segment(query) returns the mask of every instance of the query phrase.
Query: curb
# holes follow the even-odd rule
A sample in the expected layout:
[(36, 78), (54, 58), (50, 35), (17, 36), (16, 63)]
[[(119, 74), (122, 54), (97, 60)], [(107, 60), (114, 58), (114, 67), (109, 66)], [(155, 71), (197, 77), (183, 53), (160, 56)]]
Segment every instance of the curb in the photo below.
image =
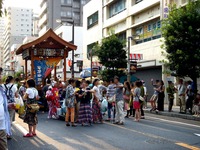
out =
[(185, 114), (181, 114), (172, 112), (168, 113), (170, 112), (157, 112), (159, 113), (154, 112), (150, 112), (150, 110), (144, 110), (145, 113), (155, 114), (165, 116), (174, 117), (184, 119), (198, 121), (200, 121), (200, 117), (196, 117), (191, 115)]

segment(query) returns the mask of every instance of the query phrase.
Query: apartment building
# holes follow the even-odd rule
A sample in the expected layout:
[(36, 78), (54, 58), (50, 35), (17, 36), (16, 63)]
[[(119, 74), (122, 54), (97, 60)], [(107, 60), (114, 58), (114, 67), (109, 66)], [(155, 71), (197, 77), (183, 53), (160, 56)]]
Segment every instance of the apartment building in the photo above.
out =
[[(110, 31), (114, 31), (120, 38), (126, 40), (128, 43), (128, 37), (135, 35), (139, 35), (141, 39), (137, 40), (132, 40), (130, 48), (132, 54), (141, 54), (143, 59), (138, 61), (138, 71), (133, 75), (148, 82), (152, 79), (163, 79), (167, 77), (162, 74), (162, 72), (164, 69), (164, 65), (159, 62), (163, 59), (161, 45), (162, 45), (161, 24), (161, 20), (168, 15), (168, 5), (171, 3), (176, 3), (181, 6), (186, 4), (187, 0), (101, 0), (103, 1), (95, 0), (91, 0), (88, 4), (84, 6), (83, 10), (84, 14), (83, 15), (84, 39), (83, 43), (84, 63), (84, 68), (90, 67), (90, 58), (88, 58), (88, 55), (95, 42), (100, 42), (102, 38), (109, 36)], [(151, 85), (146, 85), (151, 94), (153, 91)]]
[(56, 20), (60, 20), (62, 22), (72, 21), (73, 20), (76, 26), (82, 26), (83, 22), (83, 7), (86, 3), (90, 1), (91, 0), (42, 0), (40, 5), (41, 9), (39, 17), (40, 17), (39, 26), (40, 30), (39, 35), (41, 35), (45, 32), (50, 28), (55, 29), (61, 23), (56, 22)]
[[(75, 61), (74, 68), (74, 76), (75, 78), (79, 78), (80, 76), (80, 67), (83, 61), (83, 27), (77, 26), (74, 29), (74, 42), (76, 46), (77, 44), (77, 50), (74, 51), (74, 63)], [(55, 33), (61, 37), (63, 39), (67, 41), (72, 41), (72, 27), (70, 26), (62, 25), (55, 29)], [(72, 52), (71, 50), (68, 54), (68, 57), (66, 58), (67, 64), (67, 78), (71, 78), (71, 73), (70, 66), (72, 59)], [(63, 79), (64, 75), (63, 68), (63, 60), (61, 60), (59, 64), (57, 66), (57, 77), (61, 79)]]
[(11, 46), (14, 44), (21, 44), (26, 36), (28, 36), (32, 35), (32, 27), (33, 17), (33, 13), (32, 9), (20, 8), (12, 7), (8, 7), (7, 10), (7, 14), (5, 18), (5, 24), (4, 41), (3, 45), (4, 53), (4, 68), (11, 69), (12, 69), (11, 66), (10, 62), (11, 58)]
[(4, 38), (3, 34), (5, 29), (5, 25), (4, 18), (0, 18), (0, 65), (2, 68), (3, 64), (3, 51), (4, 53), (3, 48), (3, 44)]
[(39, 36), (39, 25), (38, 27), (39, 21), (39, 14), (33, 14), (33, 19), (32, 32), (32, 36), (36, 36), (35, 37)]

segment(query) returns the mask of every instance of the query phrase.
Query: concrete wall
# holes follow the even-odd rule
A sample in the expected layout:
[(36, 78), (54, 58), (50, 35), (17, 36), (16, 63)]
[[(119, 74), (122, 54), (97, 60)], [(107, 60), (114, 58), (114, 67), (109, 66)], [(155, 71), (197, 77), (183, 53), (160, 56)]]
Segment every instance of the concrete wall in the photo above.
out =
[[(83, 43), (83, 58), (84, 62), (83, 64), (83, 68), (90, 67), (90, 61), (87, 57), (87, 45), (88, 45), (95, 42), (100, 42), (103, 36), (102, 35), (102, 22), (104, 21), (100, 20), (103, 18), (102, 7), (102, 1), (98, 0), (93, 0), (88, 3), (88, 4), (84, 6), (83, 11), (84, 12), (83, 17), (83, 36), (84, 34)], [(87, 18), (96, 12), (97, 11), (98, 11), (99, 19), (97, 24), (89, 29), (87, 27)], [(94, 61), (96, 61), (95, 58)]]

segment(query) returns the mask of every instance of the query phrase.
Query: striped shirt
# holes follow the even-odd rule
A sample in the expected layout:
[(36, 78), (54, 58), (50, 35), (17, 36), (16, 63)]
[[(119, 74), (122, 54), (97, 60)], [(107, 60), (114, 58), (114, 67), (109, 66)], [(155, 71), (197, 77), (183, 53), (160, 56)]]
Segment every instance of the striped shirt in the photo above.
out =
[(107, 95), (106, 93), (107, 97), (111, 97), (114, 96), (114, 95), (116, 91), (114, 87), (116, 86), (114, 84), (110, 84), (107, 88)]

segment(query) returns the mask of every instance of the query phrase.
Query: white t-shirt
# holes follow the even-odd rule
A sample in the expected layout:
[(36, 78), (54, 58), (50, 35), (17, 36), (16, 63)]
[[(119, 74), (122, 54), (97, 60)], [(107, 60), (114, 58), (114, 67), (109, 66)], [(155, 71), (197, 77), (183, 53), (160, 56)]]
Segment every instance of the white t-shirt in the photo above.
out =
[(27, 95), (28, 93), (28, 98), (32, 99), (37, 96), (38, 96), (38, 92), (37, 89), (33, 88), (27, 88), (26, 93)]
[(98, 99), (99, 101), (101, 98), (101, 96), (99, 88), (96, 86), (94, 86), (93, 89), (95, 91), (95, 95)]
[(0, 130), (4, 130), (6, 128), (5, 125), (5, 119), (4, 108), (3, 104), (4, 104), (3, 96), (1, 92), (0, 93)]

